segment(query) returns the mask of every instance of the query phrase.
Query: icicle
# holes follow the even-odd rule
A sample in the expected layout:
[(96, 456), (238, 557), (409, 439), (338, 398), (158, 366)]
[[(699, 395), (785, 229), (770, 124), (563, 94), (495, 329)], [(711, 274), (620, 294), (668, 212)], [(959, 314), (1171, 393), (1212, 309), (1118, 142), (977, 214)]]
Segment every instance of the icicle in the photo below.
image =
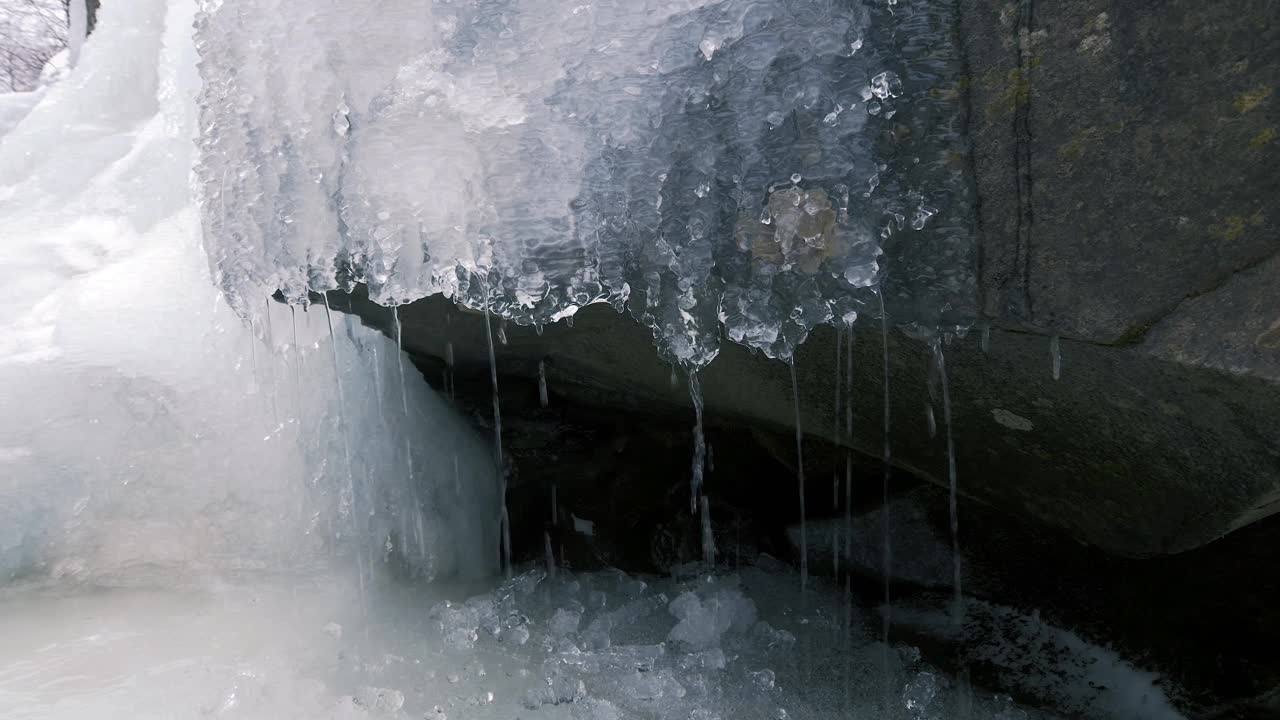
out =
[(931, 402), (925, 404), (925, 415), (928, 434), (930, 439), (934, 439), (936, 436), (937, 429), (935, 416), (932, 404)]
[(807, 530), (803, 452), (803, 435), (801, 421), (798, 387), (794, 358), (789, 364), (793, 394), (793, 407), (794, 411), (797, 457), (797, 475), (799, 498), (801, 537), (801, 556), (800, 561), (802, 594), (807, 588), (808, 570), (807, 545)]
[(1060, 340), (1058, 335), (1053, 335), (1050, 340), (1049, 349), (1051, 357), (1052, 376), (1055, 381), (1060, 380), (1061, 368), (1061, 359)]
[(990, 345), (991, 328), (989, 324), (984, 324), (982, 328), (980, 343), (981, 350), (985, 354), (989, 353)]
[(675, 390), (678, 386), (678, 378), (675, 364), (672, 364), (670, 376), (669, 381), (671, 390)]
[(882, 660), (887, 703), (892, 690), (890, 683), (888, 650), (891, 624), (891, 566), (892, 562), (890, 528), (889, 490), (891, 475), (891, 449), (890, 436), (891, 416), (890, 393), (890, 373), (888, 339), (888, 319), (884, 304), (883, 289), (878, 292), (881, 316), (881, 324), (883, 371), (883, 444), (882, 461), (883, 465), (882, 486), (882, 562), (884, 586), (883, 641), (884, 650)]
[(508, 345), (508, 340), (506, 332), (506, 327), (507, 321), (505, 317), (500, 318), (500, 320), (497, 335), (499, 342), (504, 346)]
[[(490, 316), (488, 290), (486, 296), (484, 307), (484, 316), (491, 378), (495, 447), (495, 454), (499, 483), (499, 495), (502, 500), (502, 507), (500, 513), (500, 523), (502, 535), (502, 564), (509, 578), (512, 572), (510, 529), (510, 518), (506, 502), (506, 478), (501, 435), (502, 431), (498, 379), (496, 368), (496, 360)], [(452, 347), (450, 343), (449, 348), (449, 360), (452, 367)]]
[(542, 408), (548, 407), (549, 403), (549, 398), (547, 386), (545, 367), (545, 361), (540, 359), (538, 365), (538, 383), (539, 401)]

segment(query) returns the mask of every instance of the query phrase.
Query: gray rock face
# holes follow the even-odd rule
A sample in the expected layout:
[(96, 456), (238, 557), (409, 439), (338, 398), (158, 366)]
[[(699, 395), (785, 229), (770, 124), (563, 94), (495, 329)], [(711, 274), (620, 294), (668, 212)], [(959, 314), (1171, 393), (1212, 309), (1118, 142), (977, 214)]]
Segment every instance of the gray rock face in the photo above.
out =
[[(1205, 543), (1272, 512), (1271, 500), (1280, 488), (1280, 394), (1271, 380), (1221, 372), (1156, 356), (1141, 348), (1115, 348), (1062, 339), (1060, 380), (1053, 380), (1048, 338), (1032, 334), (993, 329), (985, 355), (977, 332), (946, 347), (961, 494), (1062, 530), (1084, 542), (1123, 556), (1146, 556), (1183, 551)], [(530, 328), (505, 327), (506, 345), (495, 346), (499, 370), (505, 377), (523, 377), (536, 389), (539, 360), (544, 361), (547, 383), (554, 391), (590, 403), (694, 418), (685, 380), (671, 385), (671, 368), (658, 358), (646, 329), (603, 306), (594, 306), (576, 315), (574, 326), (553, 325), (540, 336)], [(699, 377), (710, 423), (755, 426), (785, 432), (793, 423), (793, 398), (788, 367), (731, 344)], [(895, 464), (922, 477), (946, 483), (946, 455), (941, 432), (930, 438), (925, 412), (931, 403), (941, 424), (941, 399), (930, 398), (934, 361), (926, 345), (893, 331), (890, 340), (891, 437)], [(456, 373), (481, 376), (489, 371), (483, 318), (434, 298), (400, 308), (405, 350), (420, 358), (444, 358), (450, 345)], [(866, 320), (855, 327), (852, 446), (863, 454), (879, 455), (882, 439), (882, 353), (878, 324)], [(846, 442), (833, 436), (835, 332), (824, 327), (801, 348), (796, 361), (801, 421), (806, 434)], [(356, 295), (350, 306), (368, 322), (391, 330), (391, 312)], [(507, 381), (503, 392), (520, 392)]]
[[(1061, 4), (960, 0), (960, 77), (939, 79), (941, 96), (953, 91), (967, 110), (977, 240), (975, 300), (990, 327), (989, 352), (982, 352), (979, 330), (946, 346), (961, 494), (1035, 520), (1113, 553), (1141, 557), (1192, 549), (1280, 509), (1280, 229), (1273, 199), (1280, 196), (1280, 53), (1280, 4), (1259, 0), (1225, 4), (1182, 1), (1124, 3), (1100, 0)], [(508, 345), (497, 348), (500, 372), (536, 380), (538, 361), (546, 360), (548, 382), (583, 401), (692, 416), (686, 385), (672, 389), (670, 367), (657, 358), (649, 331), (606, 308), (593, 306), (577, 314), (575, 327), (507, 328)], [(895, 462), (923, 477), (946, 481), (945, 446), (926, 429), (926, 407), (942, 422), (934, 362), (927, 344), (893, 331), (889, 337), (891, 435)], [(794, 422), (789, 368), (726, 342), (719, 357), (700, 376), (710, 421), (785, 429)], [(459, 371), (488, 372), (482, 319), (432, 299), (401, 308), (406, 349), (420, 357), (444, 358), (449, 342)], [(882, 371), (878, 321), (862, 318), (855, 329), (854, 432), (849, 445), (878, 456), (882, 440)], [(835, 331), (818, 330), (795, 356), (804, 432), (833, 439)], [(352, 308), (374, 324), (390, 327), (390, 311), (357, 298)], [(1052, 372), (1051, 338), (1059, 336), (1060, 380)], [(890, 316), (902, 301), (889, 284)]]
[(1139, 340), (1147, 328), (1183, 311), (1184, 299), (1218, 292), (1238, 272), (1255, 266), (1280, 251), (1280, 222), (1273, 201), (1280, 193), (1280, 175), (1273, 170), (1280, 157), (1280, 53), (1280, 8), (1265, 0), (1232, 3), (1083, 1), (1067, 3), (991, 0), (963, 0), (959, 32), (965, 48), (973, 157), (980, 200), (984, 308), (989, 315), (1091, 341), (1111, 344)]

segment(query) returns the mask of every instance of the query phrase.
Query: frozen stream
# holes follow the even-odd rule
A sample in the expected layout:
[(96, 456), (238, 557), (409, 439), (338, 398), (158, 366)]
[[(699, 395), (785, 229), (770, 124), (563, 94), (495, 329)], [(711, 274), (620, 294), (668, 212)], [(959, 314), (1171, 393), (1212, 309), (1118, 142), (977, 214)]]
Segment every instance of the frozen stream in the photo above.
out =
[[(0, 718), (477, 718), (678, 718), (682, 720), (869, 718), (1029, 720), (1043, 715), (964, 685), (928, 664), (914, 648), (879, 644), (878, 608), (855, 608), (840, 590), (815, 577), (802, 596), (797, 572), (764, 556), (736, 570), (667, 579), (517, 569), (513, 579), (498, 578), (501, 494), (490, 447), (407, 364), (393, 341), (322, 305), (303, 310), (268, 299), (278, 285), (300, 294), (308, 282), (244, 259), (268, 251), (330, 263), (298, 243), (227, 246), (214, 253), (219, 277), (209, 270), (209, 217), (247, 224), (263, 206), (246, 172), (205, 162), (199, 181), (221, 205), (197, 206), (195, 2), (137, 0), (106, 3), (75, 71), (43, 94), (8, 103), (0, 143), (0, 267), (9, 281), (0, 305), (0, 691)], [(1069, 717), (1176, 718), (1148, 676), (1060, 631), (991, 607), (1018, 629), (1013, 644), (1057, 642), (1076, 671), (1036, 665)], [(682, 315), (677, 281), (649, 319), (672, 353), (703, 363), (716, 349), (696, 344), (718, 320), (706, 308)], [(769, 350), (787, 353), (826, 309), (778, 335), (780, 319), (749, 303), (747, 288), (728, 288), (743, 310), (726, 322)], [(385, 292), (395, 300), (420, 295), (442, 278), (405, 275), (421, 245), (376, 245), (369, 255), (391, 269)], [(401, 190), (368, 163), (388, 142), (372, 136), (352, 186), (388, 203), (405, 229)], [(711, 13), (723, 35), (696, 42), (706, 62), (753, 17), (749, 3), (682, 3)], [(847, 283), (866, 290), (879, 251), (859, 234), (840, 260)], [(427, 83), (383, 99), (381, 127), (418, 126), (401, 104), (448, 88)], [(580, 301), (549, 292), (546, 282), (536, 311), (550, 316)], [(444, 16), (434, 25), (416, 17), (406, 28), (453, 37), (457, 28)], [(623, 286), (588, 277), (594, 290), (580, 300), (617, 299)], [(901, 616), (925, 628), (948, 622), (925, 609), (902, 608)], [(576, 173), (604, 172), (601, 159), (561, 158)], [(625, 59), (607, 57), (591, 77), (603, 84)], [(506, 309), (514, 313), (530, 289), (509, 284)], [(328, 133), (347, 121), (328, 110), (319, 123)], [(531, 219), (532, 232), (559, 225), (558, 216)], [(289, 191), (285, 172), (279, 202), (314, 197)], [(550, 91), (524, 76), (528, 99)], [(262, 90), (289, 99), (272, 74)], [(489, 130), (513, 119), (473, 116)], [(206, 33), (236, 27), (226, 13)], [(853, 13), (840, 27), (857, 29), (864, 19)], [(820, 198), (792, 188), (783, 199)], [(665, 44), (666, 29), (644, 25)], [(618, 24), (637, 19), (616, 7)], [(1102, 676), (1112, 689), (1090, 688)]]

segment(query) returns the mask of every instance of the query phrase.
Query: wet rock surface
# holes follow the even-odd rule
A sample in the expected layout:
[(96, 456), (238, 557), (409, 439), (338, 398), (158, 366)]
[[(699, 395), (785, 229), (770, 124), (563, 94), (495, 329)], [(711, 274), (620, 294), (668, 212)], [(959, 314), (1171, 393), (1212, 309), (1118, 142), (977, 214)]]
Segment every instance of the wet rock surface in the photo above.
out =
[[(992, 328), (985, 342), (979, 329), (945, 346), (962, 495), (1066, 533), (1075, 539), (1117, 555), (1139, 557), (1174, 553), (1197, 547), (1275, 511), (1271, 503), (1280, 484), (1280, 393), (1266, 378), (1227, 373), (1152, 356), (1140, 348), (1106, 346), (1065, 339), (1058, 341), (1060, 379), (1054, 380), (1050, 337)], [(522, 378), (525, 390), (536, 394), (539, 362), (553, 391), (583, 404), (675, 420), (692, 426), (693, 414), (685, 379), (671, 385), (672, 368), (657, 357), (646, 330), (604, 306), (593, 306), (575, 316), (574, 326), (550, 325), (542, 334), (513, 324), (504, 329), (507, 345), (494, 340), (500, 374)], [(895, 465), (919, 477), (945, 484), (947, 462), (941, 433), (928, 433), (929, 408), (940, 426), (942, 413), (936, 365), (928, 345), (894, 330), (889, 335), (891, 435)], [(788, 435), (794, 426), (794, 401), (788, 367), (728, 344), (717, 361), (699, 374), (709, 422)], [(457, 373), (483, 377), (489, 369), (482, 315), (458, 310), (442, 300), (427, 300), (400, 308), (405, 350), (444, 371), (445, 357), (451, 355)], [(865, 318), (854, 329), (853, 435), (840, 441), (865, 455), (880, 456), (883, 432), (882, 347), (877, 322)], [(835, 433), (835, 330), (822, 328), (799, 351), (796, 364), (801, 425), (808, 436), (830, 439)], [(335, 296), (334, 307), (356, 311), (367, 322), (392, 333), (393, 312), (359, 297)]]

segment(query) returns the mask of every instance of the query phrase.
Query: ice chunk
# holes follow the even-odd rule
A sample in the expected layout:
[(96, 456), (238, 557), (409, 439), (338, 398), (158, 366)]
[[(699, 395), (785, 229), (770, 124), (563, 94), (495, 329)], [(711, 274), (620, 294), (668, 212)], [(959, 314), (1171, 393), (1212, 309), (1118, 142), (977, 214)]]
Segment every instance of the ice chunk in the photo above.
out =
[(744, 632), (755, 623), (756, 610), (753, 602), (734, 589), (721, 589), (702, 600), (693, 592), (684, 592), (670, 603), (669, 611), (680, 620), (667, 636), (669, 641), (677, 643), (690, 650), (702, 650), (717, 646), (722, 636), (728, 631)]

